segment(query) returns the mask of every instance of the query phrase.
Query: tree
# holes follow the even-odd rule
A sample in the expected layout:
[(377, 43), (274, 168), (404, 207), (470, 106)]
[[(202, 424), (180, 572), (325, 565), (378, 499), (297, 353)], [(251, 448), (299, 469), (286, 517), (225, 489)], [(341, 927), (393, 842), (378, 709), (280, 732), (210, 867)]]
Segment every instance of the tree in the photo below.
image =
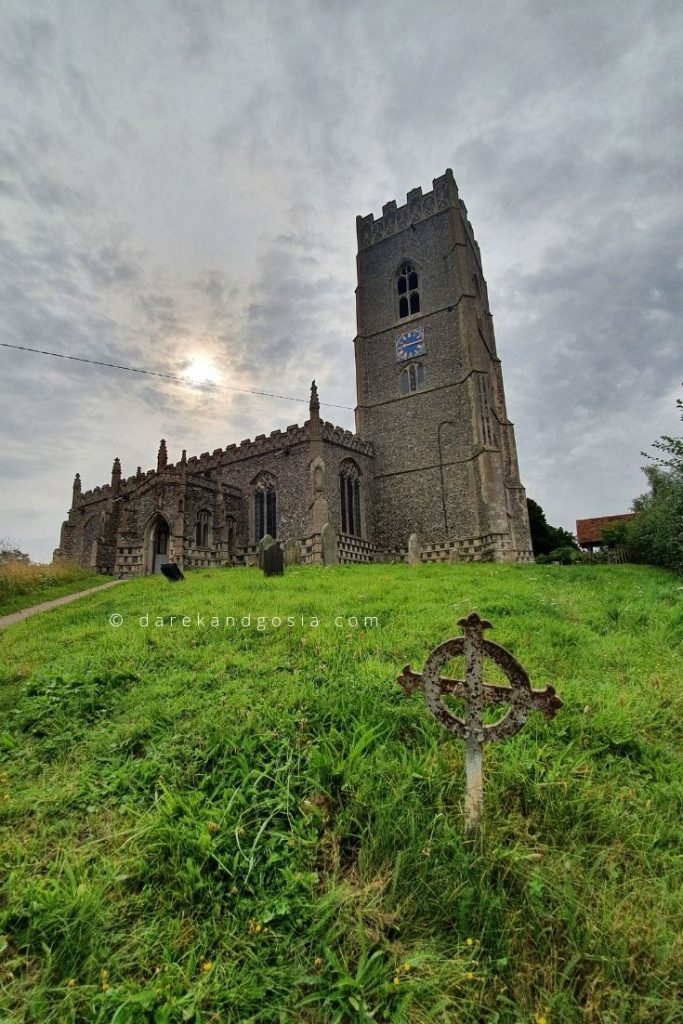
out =
[[(624, 542), (637, 560), (683, 572), (683, 439), (664, 435), (652, 445), (662, 454), (656, 455), (641, 453), (653, 463), (642, 468), (649, 483), (649, 491), (633, 500), (632, 510), (639, 514), (625, 526)], [(683, 421), (683, 402), (679, 399), (677, 405)]]
[[(665, 467), (676, 473), (683, 473), (683, 438), (676, 438), (663, 434), (658, 441), (653, 442), (653, 447), (664, 453), (668, 457), (654, 456), (646, 452), (640, 452), (643, 456), (654, 461), (657, 467)], [(683, 422), (683, 400), (677, 399), (677, 407), (681, 412), (681, 419)], [(651, 467), (644, 467), (646, 474)]]
[(5, 562), (16, 561), (25, 563), (29, 563), (30, 559), (29, 555), (19, 550), (15, 543), (8, 538), (0, 538), (0, 564)]
[(541, 506), (531, 498), (527, 498), (527, 506), (529, 518), (532, 547), (535, 556), (542, 555), (548, 555), (559, 548), (568, 548), (579, 549), (576, 540), (573, 534), (561, 527), (550, 526), (547, 522), (545, 514)]

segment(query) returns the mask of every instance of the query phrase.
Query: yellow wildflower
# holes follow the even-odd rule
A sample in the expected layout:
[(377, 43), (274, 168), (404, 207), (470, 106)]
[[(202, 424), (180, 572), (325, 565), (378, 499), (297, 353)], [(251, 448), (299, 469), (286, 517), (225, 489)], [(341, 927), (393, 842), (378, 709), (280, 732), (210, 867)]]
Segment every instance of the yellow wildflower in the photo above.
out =
[(535, 1017), (536, 1024), (549, 1024), (549, 1018), (544, 1014), (540, 1014)]
[(475, 945), (474, 944), (474, 940), (470, 937), (469, 936), (466, 940), (466, 945), (471, 946)]
[(400, 978), (397, 976), (396, 975), (393, 979), (393, 983), (396, 987), (397, 986), (400, 984)]
[(109, 990), (110, 986), (109, 986), (108, 982), (104, 981), (101, 987), (103, 992), (105, 992)]
[(75, 987), (76, 985), (76, 979), (74, 978), (69, 978), (67, 982), (67, 986), (71, 988)]
[(101, 972), (101, 978), (104, 982), (109, 976), (109, 971), (106, 969), (102, 969)]
[(465, 974), (465, 978), (468, 980), (474, 980), (475, 978), (475, 974), (471, 971), (467, 971)]
[(206, 973), (210, 972), (213, 968), (213, 963), (209, 959), (201, 964), (201, 970)]
[(412, 969), (411, 964), (406, 962), (403, 966), (402, 970), (403, 969), (404, 973), (408, 973)]

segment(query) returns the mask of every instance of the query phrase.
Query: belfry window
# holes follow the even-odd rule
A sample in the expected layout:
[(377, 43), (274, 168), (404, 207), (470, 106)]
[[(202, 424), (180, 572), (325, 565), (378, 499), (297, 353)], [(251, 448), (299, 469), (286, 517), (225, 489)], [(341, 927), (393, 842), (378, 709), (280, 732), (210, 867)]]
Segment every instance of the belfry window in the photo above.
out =
[(195, 539), (197, 547), (209, 547), (209, 524), (210, 516), (208, 510), (201, 510), (197, 512), (196, 523), (196, 534)]
[(340, 501), (342, 533), (358, 537), (362, 536), (361, 508), (359, 476), (360, 472), (355, 463), (349, 462), (342, 465), (339, 476), (340, 492)]
[(404, 368), (401, 374), (401, 393), (405, 396), (422, 389), (425, 387), (425, 371), (423, 363), (417, 363)]
[(255, 535), (256, 542), (260, 541), (267, 533), (274, 539), (277, 535), (277, 501), (275, 484), (262, 480), (257, 486), (254, 493)]
[(418, 275), (413, 265), (405, 261), (400, 267), (397, 274), (397, 289), (399, 309), (399, 318), (404, 318), (420, 312), (420, 301)]

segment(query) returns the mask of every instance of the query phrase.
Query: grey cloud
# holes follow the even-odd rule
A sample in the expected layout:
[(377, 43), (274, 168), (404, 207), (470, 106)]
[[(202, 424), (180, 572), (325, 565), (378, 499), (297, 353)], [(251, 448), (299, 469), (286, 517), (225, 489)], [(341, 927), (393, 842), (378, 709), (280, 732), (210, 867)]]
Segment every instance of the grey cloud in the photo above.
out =
[[(354, 219), (453, 167), (481, 246), (524, 480), (552, 517), (570, 528), (576, 516), (621, 511), (642, 487), (639, 451), (660, 433), (679, 430), (671, 389), (680, 376), (680, 198), (677, 185), (681, 134), (681, 82), (674, 70), (683, 32), (683, 13), (675, 4), (447, 5), (442, 2), (315, 4), (307, 0), (254, 6), (151, 0), (133, 25), (122, 5), (45, 5), (45, 18), (26, 18), (24, 4), (10, 0), (3, 11), (0, 74), (6, 93), (0, 173), (0, 292), (4, 312), (3, 339), (179, 373), (193, 351), (210, 351), (230, 384), (305, 397), (311, 377), (318, 379), (322, 401), (354, 404)], [(175, 452), (205, 450), (305, 418), (307, 406), (200, 388), (0, 351), (0, 429), (20, 447), (5, 448), (3, 501), (13, 511), (0, 532), (22, 532), (39, 481), (50, 481), (43, 512), (25, 531), (35, 554), (50, 555), (69, 496), (72, 473), (80, 467), (88, 486), (107, 480), (114, 453), (124, 458), (124, 473), (152, 464), (162, 434)], [(350, 412), (323, 413), (351, 427)]]
[(139, 265), (134, 259), (122, 252), (120, 245), (113, 243), (102, 246), (92, 252), (85, 251), (76, 254), (76, 258), (81, 267), (85, 270), (96, 285), (104, 287), (127, 285), (139, 280), (141, 276), (141, 271)]
[(17, 81), (24, 90), (36, 91), (39, 79), (44, 73), (44, 66), (52, 52), (56, 38), (55, 26), (45, 19), (11, 17), (5, 33), (5, 43), (0, 49), (0, 67), (9, 78)]

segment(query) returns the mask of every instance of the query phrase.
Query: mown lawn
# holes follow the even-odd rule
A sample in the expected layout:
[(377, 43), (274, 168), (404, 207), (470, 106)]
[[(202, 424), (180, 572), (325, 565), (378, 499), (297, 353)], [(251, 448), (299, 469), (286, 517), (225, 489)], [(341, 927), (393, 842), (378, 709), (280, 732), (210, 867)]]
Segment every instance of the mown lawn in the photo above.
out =
[[(133, 1024), (193, 1022), (397, 1022), (661, 1024), (681, 1022), (683, 885), (682, 845), (683, 579), (663, 572), (628, 566), (392, 566), (292, 570), (268, 581), (256, 570), (203, 571), (174, 586), (157, 577), (126, 584), (7, 629), (0, 643), (0, 1021)], [(495, 623), (490, 638), (509, 648), (527, 668), (536, 687), (553, 683), (566, 704), (553, 722), (535, 713), (517, 737), (486, 749), (486, 830), (480, 842), (465, 843), (462, 826), (463, 745), (437, 726), (419, 692), (408, 698), (394, 680), (407, 661), (419, 671), (433, 646), (460, 631), (455, 620), (475, 608)], [(211, 616), (236, 616), (237, 624), (214, 628)]]

